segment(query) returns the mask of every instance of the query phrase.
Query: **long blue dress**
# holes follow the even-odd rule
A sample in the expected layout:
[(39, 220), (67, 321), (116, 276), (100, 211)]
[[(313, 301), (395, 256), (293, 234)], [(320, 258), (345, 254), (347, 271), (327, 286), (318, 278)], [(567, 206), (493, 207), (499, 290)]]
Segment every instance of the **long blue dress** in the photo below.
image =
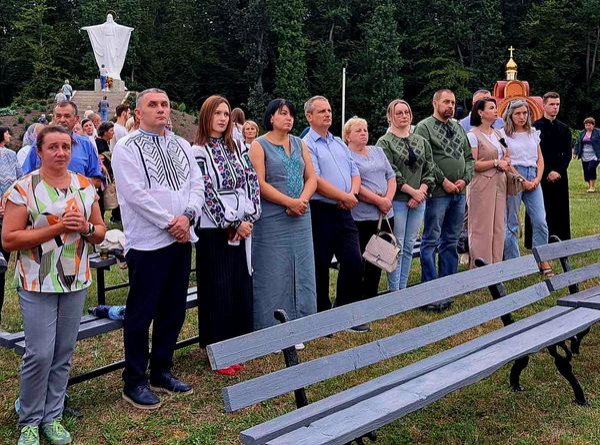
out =
[[(253, 283), (254, 303), (254, 330), (262, 329), (278, 323), (273, 316), (275, 309), (285, 309), (290, 319), (299, 318), (316, 312), (316, 287), (310, 209), (301, 217), (287, 215), (285, 207), (263, 199), (261, 216), (254, 226), (252, 240)], [(299, 198), (304, 187), (304, 171), (305, 165), (302, 155), (302, 139), (289, 135), (291, 155), (287, 155), (283, 146), (273, 144), (263, 136), (257, 139), (264, 151), (265, 167), (265, 181), (279, 191), (293, 198)]]

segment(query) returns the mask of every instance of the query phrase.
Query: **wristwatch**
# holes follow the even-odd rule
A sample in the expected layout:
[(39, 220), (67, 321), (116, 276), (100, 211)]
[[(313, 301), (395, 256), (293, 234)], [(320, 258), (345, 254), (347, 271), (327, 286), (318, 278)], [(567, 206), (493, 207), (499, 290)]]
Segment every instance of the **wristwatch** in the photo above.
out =
[(497, 159), (494, 159), (494, 168), (495, 168), (497, 169), (499, 164)]
[(188, 218), (190, 225), (192, 225), (192, 223), (196, 216), (194, 210), (190, 208), (186, 208), (183, 212), (182, 214)]
[(89, 231), (83, 234), (81, 236), (88, 237), (92, 236), (95, 232), (95, 225), (90, 222), (89, 225), (88, 230)]

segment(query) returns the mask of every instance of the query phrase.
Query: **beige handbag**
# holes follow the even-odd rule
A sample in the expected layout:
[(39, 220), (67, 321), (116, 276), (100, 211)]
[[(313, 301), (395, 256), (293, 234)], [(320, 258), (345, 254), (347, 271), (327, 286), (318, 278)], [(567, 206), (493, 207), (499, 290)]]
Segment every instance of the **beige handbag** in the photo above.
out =
[[(380, 215), (376, 234), (372, 235), (367, 245), (363, 254), (364, 259), (374, 265), (388, 272), (392, 272), (396, 269), (398, 260), (400, 253), (396, 237), (393, 235), (393, 231), (387, 217), (385, 220), (390, 230), (390, 233), (381, 230), (383, 216), (381, 213)], [(389, 238), (389, 241), (383, 238), (385, 237)]]
[(104, 206), (105, 210), (112, 210), (120, 206), (119, 205), (117, 197), (116, 184), (111, 180), (109, 175), (106, 175), (107, 183), (103, 193), (103, 198)]

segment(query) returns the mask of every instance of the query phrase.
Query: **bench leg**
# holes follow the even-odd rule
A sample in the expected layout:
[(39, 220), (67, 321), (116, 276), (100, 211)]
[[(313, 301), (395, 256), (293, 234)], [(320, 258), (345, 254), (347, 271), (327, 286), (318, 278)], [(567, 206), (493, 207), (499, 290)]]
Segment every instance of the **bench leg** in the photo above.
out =
[[(574, 374), (573, 374), (571, 362), (572, 358), (572, 354), (565, 342), (561, 342), (548, 348), (550, 355), (554, 358), (555, 364), (559, 372), (569, 383), (574, 391), (575, 401), (578, 405), (587, 406), (588, 403), (585, 397), (583, 389)], [(557, 348), (561, 348), (565, 354), (563, 357), (559, 352)]]
[(573, 354), (579, 354), (580, 352), (580, 345), (583, 338), (590, 332), (590, 328), (587, 328), (570, 339), (570, 349)]
[(520, 376), (523, 370), (528, 366), (529, 360), (529, 356), (525, 356), (516, 360), (511, 368), (509, 380), (511, 388), (515, 391), (524, 391), (524, 387), (521, 386), (520, 381)]
[[(286, 367), (296, 366), (299, 362), (297, 352), (294, 346), (282, 350)], [(294, 391), (297, 409), (308, 405), (309, 404), (305, 389), (306, 388), (300, 388)], [(275, 319), (282, 323), (289, 321), (289, 318), (285, 310), (279, 309), (274, 312)]]
[(368, 439), (372, 442), (378, 441), (377, 440), (377, 433), (375, 430), (364, 435), (359, 438), (353, 440), (344, 445), (351, 445), (356, 442), (356, 445), (365, 445), (365, 443), (363, 439)]
[(71, 416), (75, 418), (81, 418), (84, 416), (83, 415), (80, 410), (69, 406), (69, 397), (67, 393), (65, 396), (64, 404), (63, 413)]

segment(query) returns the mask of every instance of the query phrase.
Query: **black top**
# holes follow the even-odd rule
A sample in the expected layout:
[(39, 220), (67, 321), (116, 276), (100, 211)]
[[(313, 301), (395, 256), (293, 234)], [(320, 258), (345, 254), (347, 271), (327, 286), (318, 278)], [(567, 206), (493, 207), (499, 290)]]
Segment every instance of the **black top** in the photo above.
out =
[(568, 126), (564, 123), (556, 119), (552, 122), (543, 116), (533, 124), (535, 128), (541, 131), (541, 135), (540, 146), (544, 161), (544, 173), (543, 178), (546, 178), (550, 171), (557, 171), (561, 176), (566, 177), (568, 168), (571, 158), (571, 132)]
[(96, 144), (98, 151), (99, 154), (109, 151), (109, 146), (108, 142), (103, 139), (98, 137), (97, 139), (96, 137)]

